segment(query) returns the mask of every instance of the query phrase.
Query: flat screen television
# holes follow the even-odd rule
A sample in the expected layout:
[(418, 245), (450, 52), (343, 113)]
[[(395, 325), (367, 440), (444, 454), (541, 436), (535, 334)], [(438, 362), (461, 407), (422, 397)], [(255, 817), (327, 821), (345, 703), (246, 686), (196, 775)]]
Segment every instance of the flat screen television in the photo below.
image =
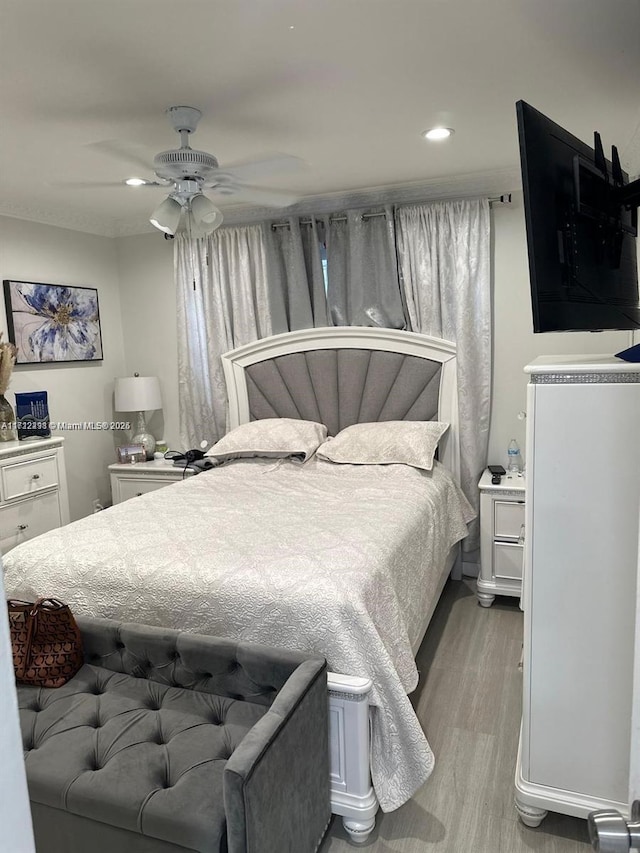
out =
[(612, 161), (605, 159), (599, 135), (595, 134), (593, 149), (523, 101), (516, 103), (522, 171), (534, 332), (623, 330), (640, 329), (640, 303), (636, 254), (637, 214), (640, 181), (629, 183), (627, 175), (621, 170), (616, 149), (612, 148)]

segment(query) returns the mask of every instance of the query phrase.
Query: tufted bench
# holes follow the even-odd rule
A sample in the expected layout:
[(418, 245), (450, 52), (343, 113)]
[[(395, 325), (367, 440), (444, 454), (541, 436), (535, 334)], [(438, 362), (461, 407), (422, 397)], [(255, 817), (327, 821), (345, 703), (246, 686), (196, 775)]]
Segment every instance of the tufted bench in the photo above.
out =
[(325, 660), (308, 655), (181, 632), (98, 619), (79, 618), (86, 663), (69, 683), (58, 689), (19, 686), (18, 691), (28, 784), (38, 853), (178, 853), (314, 853), (329, 822), (328, 709)]

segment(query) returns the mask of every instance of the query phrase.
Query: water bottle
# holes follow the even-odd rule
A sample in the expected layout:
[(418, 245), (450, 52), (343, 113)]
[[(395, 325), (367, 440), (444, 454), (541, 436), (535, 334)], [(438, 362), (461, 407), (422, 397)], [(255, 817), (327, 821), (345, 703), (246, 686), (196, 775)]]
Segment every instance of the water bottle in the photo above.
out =
[(518, 474), (522, 472), (522, 459), (519, 446), (516, 440), (512, 439), (509, 444), (508, 449), (508, 459), (507, 472), (513, 474)]

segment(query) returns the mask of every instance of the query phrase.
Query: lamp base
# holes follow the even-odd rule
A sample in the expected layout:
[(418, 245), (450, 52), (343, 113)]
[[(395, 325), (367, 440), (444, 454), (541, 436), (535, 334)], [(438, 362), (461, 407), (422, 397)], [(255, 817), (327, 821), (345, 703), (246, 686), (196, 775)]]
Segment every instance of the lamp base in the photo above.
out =
[(143, 412), (138, 412), (138, 422), (136, 428), (136, 434), (131, 438), (131, 443), (143, 445), (145, 452), (147, 461), (153, 460), (156, 443), (154, 436), (148, 432)]
[(155, 439), (150, 433), (138, 433), (131, 440), (131, 444), (139, 444), (143, 445), (145, 451), (146, 457), (148, 461), (153, 459), (156, 444)]

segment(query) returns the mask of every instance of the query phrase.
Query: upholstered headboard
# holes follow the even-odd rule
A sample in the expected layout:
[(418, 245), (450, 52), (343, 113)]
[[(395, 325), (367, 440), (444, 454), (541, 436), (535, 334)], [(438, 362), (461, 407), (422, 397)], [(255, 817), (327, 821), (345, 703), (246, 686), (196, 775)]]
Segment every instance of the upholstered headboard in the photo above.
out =
[(450, 423), (450, 429), (440, 445), (440, 458), (459, 479), (458, 412), (455, 345), (450, 342), (410, 332), (366, 327), (332, 327), (291, 332), (266, 338), (227, 353), (222, 358), (229, 398), (229, 428), (251, 420), (275, 417), (301, 418), (325, 423), (331, 436), (353, 423), (393, 420), (440, 420)]

